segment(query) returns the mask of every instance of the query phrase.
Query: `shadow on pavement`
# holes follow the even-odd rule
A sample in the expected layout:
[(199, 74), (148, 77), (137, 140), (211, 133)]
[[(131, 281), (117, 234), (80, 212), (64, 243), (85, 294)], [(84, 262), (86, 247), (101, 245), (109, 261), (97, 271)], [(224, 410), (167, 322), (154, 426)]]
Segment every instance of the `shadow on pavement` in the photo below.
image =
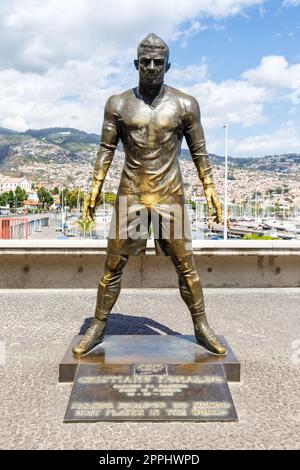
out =
[[(106, 334), (111, 335), (159, 335), (163, 334), (172, 335), (180, 335), (181, 333), (171, 329), (162, 324), (151, 319), (147, 317), (119, 314), (121, 313), (111, 313), (107, 322)], [(93, 317), (87, 317), (82, 325), (78, 334), (83, 335), (92, 322)]]

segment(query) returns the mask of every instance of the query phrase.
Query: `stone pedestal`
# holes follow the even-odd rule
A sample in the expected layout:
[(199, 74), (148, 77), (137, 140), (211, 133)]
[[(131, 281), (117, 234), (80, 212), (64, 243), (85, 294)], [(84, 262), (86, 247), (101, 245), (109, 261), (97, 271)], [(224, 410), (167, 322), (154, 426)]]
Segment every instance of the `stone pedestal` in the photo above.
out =
[(240, 363), (229, 345), (222, 335), (218, 337), (227, 348), (228, 352), (227, 356), (218, 356), (210, 353), (197, 344), (194, 336), (178, 335), (107, 335), (103, 343), (96, 347), (89, 353), (79, 359), (74, 358), (72, 354), (72, 348), (74, 344), (80, 340), (81, 336), (75, 336), (71, 342), (64, 356), (59, 365), (59, 382), (72, 382), (75, 376), (78, 364), (124, 364), (147, 363), (156, 363), (179, 364), (185, 363), (194, 364), (222, 364), (227, 380), (227, 381), (240, 382)]
[(211, 354), (198, 345), (193, 336), (149, 335), (113, 335), (105, 337), (104, 341), (87, 354), (76, 360), (72, 354), (72, 347), (81, 337), (75, 336), (59, 366), (59, 382), (74, 382), (64, 420), (65, 423), (80, 422), (115, 421), (233, 421), (238, 419), (227, 381), (240, 381), (240, 365), (232, 350), (223, 337), (218, 338), (227, 346), (228, 353), (225, 357)]

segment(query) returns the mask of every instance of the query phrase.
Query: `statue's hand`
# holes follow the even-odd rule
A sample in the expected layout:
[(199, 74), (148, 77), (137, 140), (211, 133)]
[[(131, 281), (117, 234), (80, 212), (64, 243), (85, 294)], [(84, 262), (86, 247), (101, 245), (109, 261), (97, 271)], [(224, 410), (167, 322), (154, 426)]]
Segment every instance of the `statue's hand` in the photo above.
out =
[(204, 188), (205, 196), (207, 201), (208, 215), (208, 227), (210, 228), (212, 227), (214, 223), (222, 223), (222, 209), (220, 201), (214, 185), (210, 184), (208, 187)]
[(84, 206), (83, 211), (83, 220), (87, 220), (91, 219), (94, 220), (95, 216), (95, 212), (97, 201), (98, 198), (94, 196), (90, 191), (87, 195)]

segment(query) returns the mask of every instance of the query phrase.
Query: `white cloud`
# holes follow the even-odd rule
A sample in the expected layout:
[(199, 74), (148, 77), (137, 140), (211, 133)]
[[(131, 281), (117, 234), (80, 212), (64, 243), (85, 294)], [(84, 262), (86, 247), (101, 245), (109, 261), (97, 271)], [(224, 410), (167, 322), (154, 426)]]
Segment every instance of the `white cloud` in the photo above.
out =
[(27, 130), (30, 126), (29, 126), (27, 121), (21, 116), (20, 115), (16, 115), (13, 117), (9, 116), (3, 119), (2, 127), (15, 130), (20, 131), (22, 132)]
[(204, 25), (201, 24), (198, 20), (194, 20), (188, 28), (178, 33), (177, 37), (180, 38), (182, 47), (187, 47), (188, 39), (192, 36), (197, 34), (198, 32), (203, 31), (208, 29), (208, 26)]
[[(137, 84), (137, 73), (132, 64), (139, 40), (152, 30), (170, 43), (172, 60), (172, 41), (177, 40), (184, 45), (190, 36), (206, 28), (205, 19), (209, 17), (219, 20), (228, 16), (244, 13), (248, 7), (265, 4), (263, 0), (163, 0), (152, 0), (141, 5), (138, 0), (100, 0), (73, 0), (69, 3), (58, 0), (2, 0), (0, 4), (0, 126), (21, 130), (54, 126), (68, 126), (91, 131), (100, 131), (104, 103), (108, 96)], [(166, 78), (166, 83), (182, 89), (196, 97), (200, 104), (204, 128), (207, 133), (209, 151), (220, 151), (224, 144), (215, 137), (216, 130), (226, 122), (247, 128), (268, 122), (267, 105), (273, 100), (282, 100), (287, 90), (294, 104), (300, 104), (300, 64), (289, 64), (283, 56), (269, 56), (263, 58), (260, 65), (243, 73), (240, 79), (215, 82), (209, 78), (205, 57), (197, 64), (190, 64), (184, 68), (172, 67)], [(299, 151), (299, 136), (294, 123), (288, 122), (275, 132), (251, 137), (239, 141), (231, 139), (230, 144), (234, 155), (260, 155), (273, 152)], [(284, 5), (297, 4), (296, 0), (286, 1)]]
[[(137, 73), (133, 67), (121, 66), (102, 66), (101, 62), (80, 62), (70, 61), (62, 68), (52, 68), (42, 75), (35, 73), (24, 73), (11, 69), (0, 72), (0, 115), (19, 125), (13, 128), (22, 130), (26, 127), (70, 126), (92, 131), (99, 131), (104, 103), (108, 96), (130, 87), (137, 82)], [(256, 86), (241, 80), (228, 80), (218, 83), (206, 79), (206, 64), (191, 65), (183, 69), (175, 69), (167, 74), (166, 80), (168, 84), (179, 88), (196, 97), (200, 105), (205, 129), (211, 130), (220, 126), (225, 122), (232, 124), (239, 124), (245, 127), (266, 122), (267, 118), (264, 112), (264, 105), (270, 101), (272, 97), (270, 90), (261, 86)], [(189, 84), (196, 79), (196, 84)], [(22, 122), (19, 117), (23, 118)]]
[(290, 65), (283, 56), (267, 56), (262, 59), (261, 64), (257, 67), (244, 72), (242, 76), (247, 80), (254, 85), (277, 89), (288, 89), (289, 91), (288, 97), (293, 105), (298, 105), (300, 102), (300, 63)]
[(216, 18), (222, 18), (241, 13), (247, 8), (257, 4), (262, 4), (265, 0), (184, 0), (152, 0), (141, 5), (139, 0), (104, 0), (74, 0), (68, 2), (59, 0), (2, 0), (0, 8), (0, 47), (1, 67), (17, 68), (23, 71), (36, 71), (42, 73), (52, 66), (59, 66), (70, 60), (87, 60), (99, 56), (109, 61), (128, 54), (128, 49), (134, 47), (140, 39), (152, 29), (167, 40), (185, 37), (201, 28), (198, 18), (210, 16)]
[[(189, 36), (204, 27), (200, 21), (208, 16), (218, 19), (241, 13), (247, 8), (257, 4), (262, 4), (263, 0), (174, 0), (152, 0), (144, 3), (142, 8), (139, 0), (110, 0), (109, 4), (104, 0), (73, 0), (69, 3), (58, 0), (1, 0), (0, 8), (0, 126), (4, 122), (13, 124), (17, 128), (68, 125), (92, 131), (99, 130), (104, 102), (109, 95), (131, 86), (137, 82), (136, 72), (132, 65), (138, 41), (153, 29), (168, 42), (176, 39), (186, 41)], [(191, 65), (183, 69), (170, 69), (170, 79), (175, 82), (190, 83), (193, 75), (193, 80), (203, 81), (206, 76), (206, 66), (204, 61), (198, 65)]]
[(252, 85), (243, 80), (228, 80), (218, 83), (209, 80), (189, 87), (185, 87), (185, 91), (198, 99), (201, 109), (203, 122), (208, 130), (222, 126), (226, 121), (230, 124), (239, 124), (246, 128), (257, 124), (263, 123), (267, 121), (267, 117), (264, 113), (264, 104), (272, 99), (272, 95), (268, 89)]
[(258, 9), (260, 17), (261, 18), (263, 18), (267, 12), (267, 10), (261, 6), (260, 5)]
[[(115, 84), (116, 79), (122, 85), (123, 78), (122, 73), (122, 68), (118, 69), (119, 78), (112, 79), (111, 74), (116, 72), (114, 67), (102, 67), (100, 63), (86, 62), (86, 63), (70, 61), (63, 69), (52, 68), (42, 75), (35, 73), (25, 73), (12, 69), (0, 72), (0, 113), (2, 126), (20, 130), (31, 127), (35, 128), (57, 126), (67, 126), (94, 131), (100, 131), (100, 123), (102, 119), (102, 111), (105, 101), (110, 95), (120, 91)], [(14, 124), (9, 127), (9, 123)]]
[(275, 132), (267, 134), (262, 134), (248, 137), (240, 141), (237, 141), (232, 139), (229, 144), (230, 152), (231, 155), (240, 156), (260, 156), (270, 154), (296, 153), (300, 153), (300, 134), (295, 122), (289, 121), (282, 124)]
[(284, 0), (283, 2), (283, 6), (296, 6), (300, 5), (300, 0)]
[[(226, 122), (232, 126), (239, 125), (245, 128), (259, 124), (263, 125), (270, 121), (268, 110), (268, 104), (282, 103), (287, 97), (286, 90), (289, 90), (289, 97), (294, 105), (300, 104), (300, 64), (289, 65), (285, 58), (281, 56), (270, 56), (262, 59), (261, 64), (255, 68), (244, 72), (239, 80), (228, 80), (218, 83), (208, 80), (200, 83), (185, 87), (186, 92), (198, 98), (202, 113), (202, 120), (207, 139), (209, 152), (222, 153), (224, 146), (224, 139), (219, 137), (221, 126)], [(230, 139), (229, 143), (231, 156), (261, 156), (265, 154), (292, 152), (300, 153), (300, 135), (295, 122), (289, 121), (284, 123), (273, 133), (269, 133), (254, 135), (247, 138), (235, 139)], [(291, 108), (291, 114), (296, 115), (295, 108)]]
[(181, 85), (184, 83), (202, 81), (206, 79), (207, 71), (207, 65), (205, 62), (205, 58), (203, 58), (202, 62), (198, 65), (193, 64), (188, 66), (184, 68), (179, 68), (171, 66), (170, 70), (166, 76), (166, 81), (169, 83), (174, 83), (174, 87), (176, 84)]
[(300, 63), (291, 65), (289, 65), (286, 59), (282, 56), (265, 56), (262, 60), (260, 65), (243, 73), (243, 78), (257, 85), (285, 88), (297, 89), (300, 85)]

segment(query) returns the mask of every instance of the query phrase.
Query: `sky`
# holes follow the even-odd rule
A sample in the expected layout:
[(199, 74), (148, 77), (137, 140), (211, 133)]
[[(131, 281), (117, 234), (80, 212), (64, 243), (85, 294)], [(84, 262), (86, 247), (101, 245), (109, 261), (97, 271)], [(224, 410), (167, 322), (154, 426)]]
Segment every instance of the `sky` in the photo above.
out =
[(239, 157), (259, 157), (272, 154), (300, 153), (300, 0), (124, 0), (0, 0), (0, 127), (23, 131), (29, 128), (62, 127), (73, 127), (90, 132), (100, 133), (105, 102), (108, 97), (137, 85), (138, 75), (133, 65), (139, 41), (152, 31), (169, 44), (171, 68), (165, 77), (166, 84), (182, 90), (196, 98), (200, 104), (202, 122), (209, 152), (224, 156), (225, 142), (224, 124), (228, 123), (229, 155)]

